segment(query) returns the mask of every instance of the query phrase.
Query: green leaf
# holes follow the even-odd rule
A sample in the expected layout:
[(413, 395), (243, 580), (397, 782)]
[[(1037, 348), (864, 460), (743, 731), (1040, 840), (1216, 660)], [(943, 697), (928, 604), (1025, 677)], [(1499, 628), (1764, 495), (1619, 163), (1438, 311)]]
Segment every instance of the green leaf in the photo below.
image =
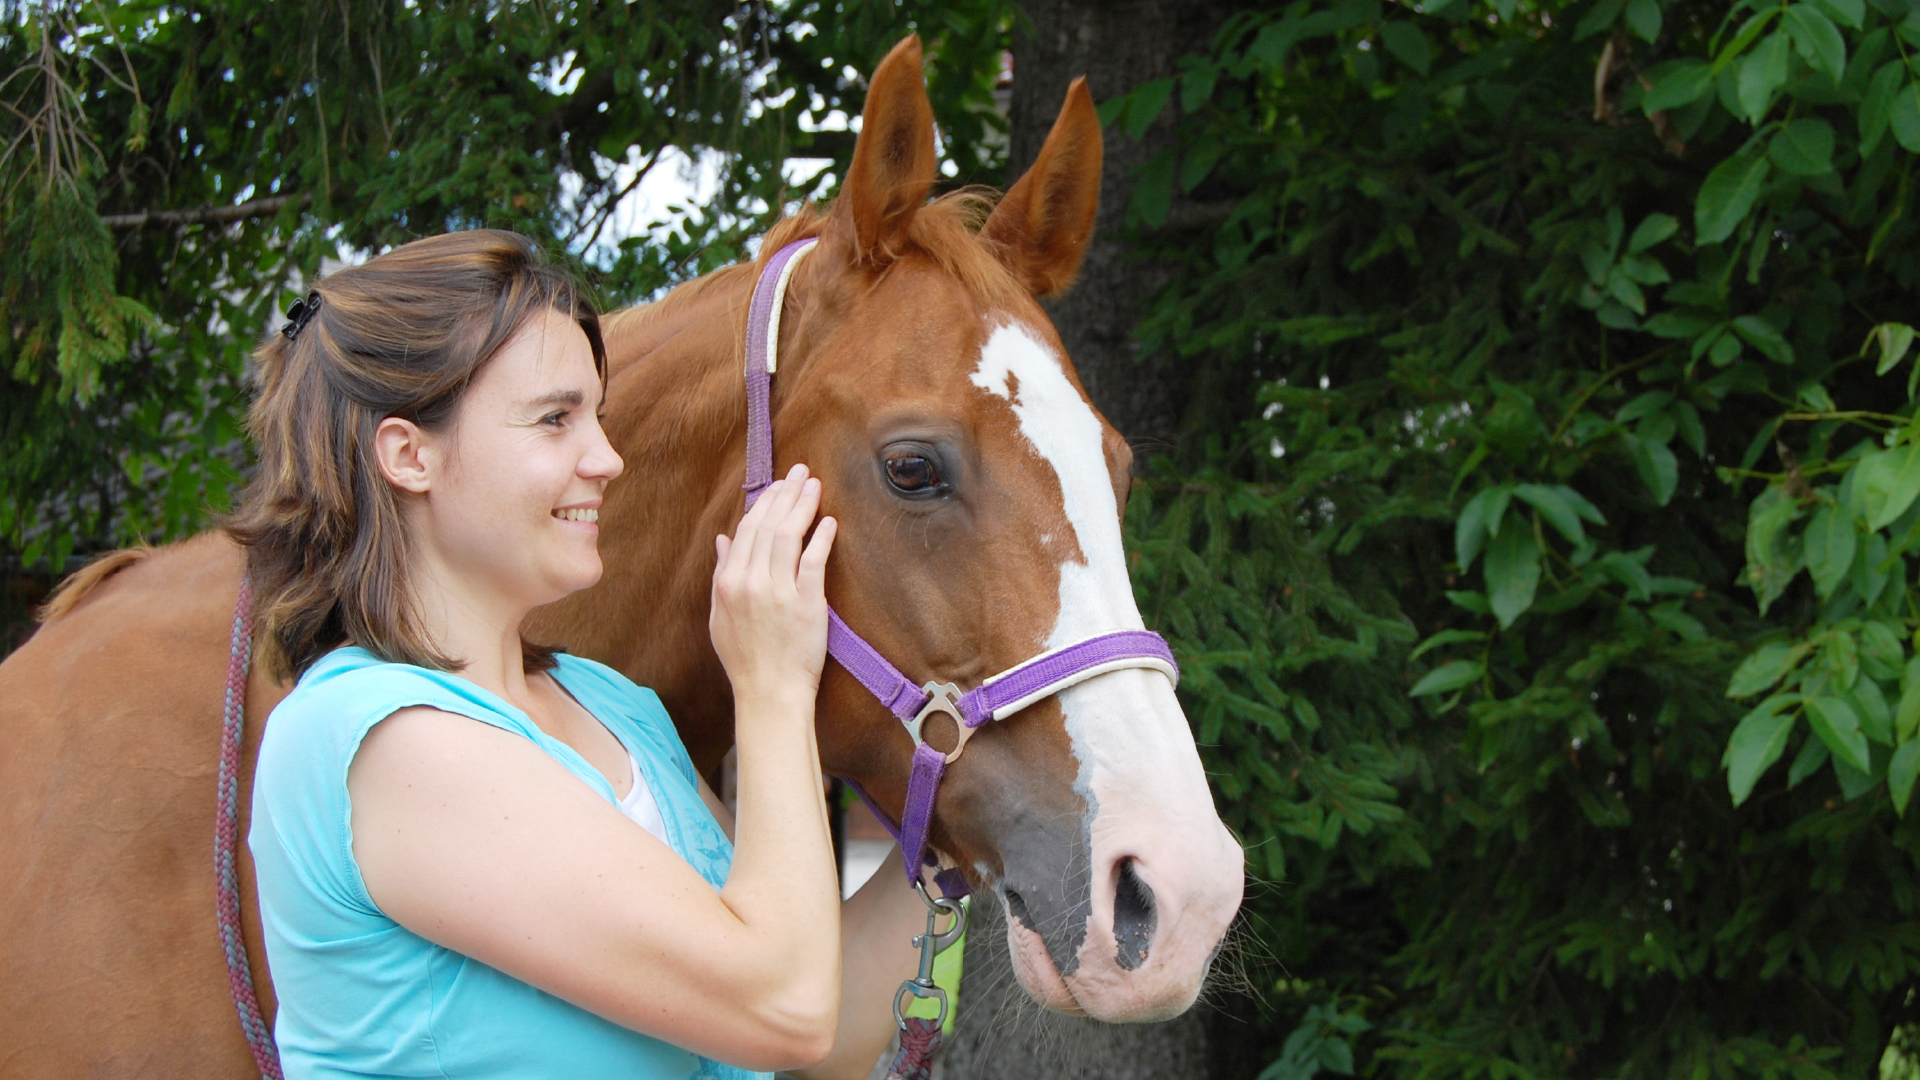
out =
[(1862, 733), (1871, 741), (1890, 747), (1894, 742), (1892, 713), (1878, 684), (1872, 678), (1860, 678), (1843, 698), (1854, 710), (1860, 722)]
[(1516, 521), (1492, 540), (1487, 549), (1484, 569), (1490, 608), (1503, 629), (1508, 627), (1532, 605), (1541, 575), (1540, 552), (1534, 534), (1521, 522)]
[(1751, 505), (1746, 536), (1747, 564), (1743, 571), (1743, 580), (1754, 590), (1762, 614), (1782, 594), (1803, 565), (1804, 555), (1800, 538), (1789, 534), (1786, 527), (1801, 516), (1802, 510), (1798, 500), (1787, 492), (1784, 485), (1776, 484), (1768, 487)]
[(1523, 484), (1514, 488), (1514, 496), (1534, 506), (1544, 520), (1564, 536), (1569, 542), (1577, 545), (1585, 541), (1585, 535), (1578, 514), (1573, 506), (1566, 501), (1556, 489), (1537, 484)]
[(1859, 107), (1858, 118), (1861, 157), (1870, 156), (1887, 130), (1894, 98), (1904, 87), (1906, 80), (1906, 67), (1903, 61), (1896, 59), (1884, 63), (1874, 75)]
[(1628, 254), (1638, 254), (1671, 237), (1679, 228), (1679, 222), (1672, 216), (1661, 212), (1647, 215), (1635, 229), (1628, 242)]
[(1453, 629), (1438, 632), (1419, 644), (1406, 658), (1410, 661), (1415, 660), (1431, 650), (1448, 645), (1470, 642), (1481, 643), (1486, 640), (1486, 633), (1482, 631)]
[(1787, 79), (1790, 38), (1785, 30), (1777, 30), (1768, 36), (1737, 64), (1737, 97), (1745, 119), (1756, 124), (1762, 119), (1772, 103), (1775, 94)]
[(1896, 740), (1902, 742), (1913, 739), (1920, 730), (1920, 655), (1908, 661), (1902, 682), (1903, 690), (1895, 711), (1894, 722)]
[(1662, 263), (1650, 256), (1629, 254), (1621, 259), (1619, 271), (1637, 284), (1649, 286), (1663, 284), (1671, 281), (1671, 277)]
[(1822, 119), (1799, 119), (1786, 124), (1773, 136), (1768, 148), (1770, 159), (1786, 174), (1801, 176), (1821, 176), (1833, 171), (1832, 159), (1835, 137), (1832, 126)]
[(1783, 18), (1785, 27), (1792, 37), (1795, 48), (1813, 69), (1826, 74), (1837, 83), (1845, 74), (1846, 54), (1845, 44), (1838, 30), (1827, 16), (1811, 4), (1796, 3), (1786, 9)]
[(1703, 244), (1724, 241), (1748, 214), (1762, 189), (1770, 169), (1767, 157), (1756, 154), (1730, 156), (1714, 168), (1701, 184), (1695, 207), (1696, 241)]
[(1795, 351), (1777, 329), (1757, 315), (1744, 315), (1733, 320), (1732, 327), (1740, 337), (1770, 359), (1783, 364), (1794, 363)]
[(1832, 677), (1832, 681), (1840, 690), (1854, 687), (1859, 674), (1859, 652), (1855, 638), (1850, 632), (1834, 629), (1826, 634), (1820, 650), (1820, 661)]
[(1610, 28), (1625, 5), (1625, 0), (1600, 0), (1579, 23), (1575, 32), (1575, 41), (1581, 40)]
[(1498, 527), (1499, 515), (1504, 515), (1511, 489), (1503, 485), (1481, 490), (1464, 507), (1456, 524), (1456, 560), (1461, 573), (1467, 571), (1477, 557), (1488, 534)]
[(1865, 11), (1864, 0), (1812, 0), (1816, 5), (1835, 21), (1859, 30), (1863, 25)]
[(1804, 539), (1806, 563), (1818, 595), (1825, 600), (1846, 577), (1855, 555), (1857, 538), (1850, 513), (1827, 504), (1816, 511), (1807, 528)]
[(1796, 787), (1830, 760), (1830, 753), (1823, 742), (1815, 736), (1806, 740), (1789, 769), (1788, 784), (1789, 790)]
[(1811, 729), (1821, 738), (1835, 758), (1863, 773), (1870, 771), (1870, 755), (1867, 740), (1860, 730), (1859, 721), (1852, 708), (1838, 697), (1822, 696), (1807, 702), (1807, 715)]
[(1657, 41), (1662, 25), (1662, 12), (1658, 0), (1629, 0), (1625, 10), (1626, 22), (1633, 32), (1649, 43)]
[(1130, 92), (1122, 128), (1135, 140), (1142, 139), (1163, 110), (1175, 86), (1176, 80), (1169, 76), (1142, 84)]
[(1860, 650), (1863, 668), (1869, 675), (1878, 680), (1893, 680), (1900, 677), (1905, 656), (1898, 633), (1884, 621), (1875, 620), (1864, 623), (1859, 632)]
[(1762, 646), (1744, 660), (1732, 676), (1725, 695), (1737, 699), (1754, 695), (1774, 686), (1794, 667), (1805, 654), (1807, 646), (1773, 642)]
[(1409, 692), (1412, 697), (1429, 696), (1451, 692), (1478, 681), (1484, 672), (1482, 665), (1474, 661), (1454, 660), (1429, 672), (1419, 680)]
[(1645, 323), (1644, 328), (1647, 332), (1666, 339), (1682, 340), (1700, 337), (1704, 332), (1721, 324), (1721, 320), (1715, 315), (1690, 309), (1678, 308), (1656, 314)]
[(1557, 485), (1552, 489), (1574, 509), (1580, 518), (1589, 523), (1599, 525), (1606, 525), (1606, 519), (1594, 505), (1576, 490), (1566, 485)]
[(1412, 21), (1391, 21), (1382, 26), (1380, 32), (1383, 44), (1388, 52), (1423, 76), (1428, 75), (1432, 60), (1432, 48), (1425, 34)]
[(1743, 717), (1731, 736), (1723, 759), (1728, 771), (1728, 785), (1736, 807), (1747, 799), (1760, 776), (1781, 756), (1795, 719), (1792, 714), (1781, 715), (1781, 709), (1792, 702), (1792, 695), (1778, 695), (1769, 699)]
[(1210, 175), (1216, 164), (1227, 148), (1226, 143), (1218, 138), (1202, 138), (1187, 146), (1182, 162), (1180, 184), (1182, 190), (1190, 192)]
[(1893, 797), (1893, 813), (1907, 818), (1907, 801), (1914, 796), (1914, 778), (1920, 775), (1920, 742), (1904, 742), (1893, 753), (1893, 759), (1887, 762), (1887, 794)]
[(1630, 434), (1623, 436), (1642, 480), (1657, 505), (1665, 506), (1672, 497), (1677, 486), (1678, 474), (1677, 458), (1669, 448), (1660, 442)]
[(1690, 62), (1668, 71), (1642, 99), (1642, 111), (1649, 115), (1655, 112), (1675, 110), (1691, 104), (1707, 94), (1713, 88), (1714, 68), (1706, 63)]
[(1915, 328), (1903, 323), (1888, 322), (1877, 325), (1870, 333), (1861, 350), (1861, 356), (1865, 355), (1867, 349), (1877, 343), (1880, 348), (1880, 357), (1876, 367), (1875, 375), (1885, 375), (1903, 359), (1910, 349), (1915, 337)]
[(1916, 778), (1920, 778), (1920, 741), (1908, 741), (1896, 748), (1889, 761), (1887, 781), (1891, 798), (1897, 814), (1903, 817), (1911, 796)]
[(1834, 774), (1845, 800), (1851, 801), (1871, 791), (1876, 785), (1876, 781), (1885, 777), (1877, 776), (1873, 771), (1856, 769), (1846, 760), (1836, 756), (1832, 762)]
[(1181, 108), (1183, 113), (1190, 114), (1196, 112), (1211, 99), (1221, 69), (1215, 64), (1199, 64), (1185, 73), (1181, 85)]
[(1491, 613), (1485, 596), (1477, 592), (1461, 590), (1446, 590), (1445, 594), (1449, 601), (1462, 608), (1474, 614), (1483, 616)]
[(1898, 144), (1911, 153), (1920, 153), (1920, 87), (1907, 80), (1900, 88), (1892, 100), (1888, 118), (1889, 126)]
[(1175, 177), (1176, 151), (1170, 147), (1160, 151), (1146, 161), (1141, 168), (1128, 208), (1128, 220), (1141, 222), (1151, 227), (1157, 227), (1163, 223), (1170, 208)]
[(1609, 273), (1606, 284), (1608, 292), (1622, 305), (1638, 315), (1644, 315), (1646, 310), (1644, 296), (1637, 284), (1624, 272), (1622, 267), (1616, 265)]
[(1873, 451), (1863, 456), (1855, 467), (1851, 492), (1854, 510), (1866, 519), (1868, 528), (1876, 531), (1885, 527), (1903, 514), (1920, 494), (1920, 454), (1912, 444), (1890, 449)]

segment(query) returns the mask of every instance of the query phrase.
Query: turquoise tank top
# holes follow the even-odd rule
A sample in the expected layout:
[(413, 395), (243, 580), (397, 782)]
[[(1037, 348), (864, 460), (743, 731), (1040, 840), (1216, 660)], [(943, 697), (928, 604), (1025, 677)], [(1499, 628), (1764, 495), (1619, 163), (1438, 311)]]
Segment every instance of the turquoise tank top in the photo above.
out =
[[(548, 736), (514, 705), (455, 675), (381, 660), (355, 646), (319, 659), (270, 715), (257, 763), (249, 843), (256, 865), (267, 957), (279, 1007), (274, 1030), (287, 1080), (358, 1077), (502, 1078), (627, 1077), (642, 1080), (741, 1080), (767, 1076), (716, 1063), (606, 1020), (472, 959), (414, 935), (381, 912), (364, 887), (352, 850), (347, 772), (361, 741), (376, 723), (404, 707), (427, 706), (474, 719), (527, 738), (616, 806), (612, 785), (570, 747)], [(561, 654), (553, 677), (616, 736), (638, 763), (662, 813), (671, 846), (717, 890), (730, 872), (732, 846), (699, 796), (692, 762), (656, 695), (599, 663)]]

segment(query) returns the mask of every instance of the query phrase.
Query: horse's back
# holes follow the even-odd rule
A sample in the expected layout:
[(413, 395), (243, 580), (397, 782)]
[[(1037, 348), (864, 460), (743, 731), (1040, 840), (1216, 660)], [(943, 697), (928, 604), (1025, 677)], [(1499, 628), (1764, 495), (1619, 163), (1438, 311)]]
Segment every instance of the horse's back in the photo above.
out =
[(134, 557), (83, 579), (53, 606), (56, 615), (0, 666), (0, 878), (0, 1077), (240, 1076), (252, 1067), (228, 995), (216, 925), (212, 863), (220, 721), (232, 615), (241, 571), (240, 551), (222, 536), (210, 535)]

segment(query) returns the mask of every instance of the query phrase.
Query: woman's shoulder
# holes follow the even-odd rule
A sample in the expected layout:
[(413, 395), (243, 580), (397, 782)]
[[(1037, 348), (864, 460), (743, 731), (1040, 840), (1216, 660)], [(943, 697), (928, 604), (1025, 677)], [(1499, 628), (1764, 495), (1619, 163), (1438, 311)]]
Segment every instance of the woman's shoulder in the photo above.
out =
[(292, 692), (276, 706), (267, 725), (270, 735), (277, 727), (283, 735), (335, 733), (355, 743), (366, 727), (403, 708), (423, 706), (473, 717), (509, 727), (521, 726), (510, 708), (482, 688), (451, 673), (386, 661), (355, 645), (334, 650), (317, 660), (301, 677)]

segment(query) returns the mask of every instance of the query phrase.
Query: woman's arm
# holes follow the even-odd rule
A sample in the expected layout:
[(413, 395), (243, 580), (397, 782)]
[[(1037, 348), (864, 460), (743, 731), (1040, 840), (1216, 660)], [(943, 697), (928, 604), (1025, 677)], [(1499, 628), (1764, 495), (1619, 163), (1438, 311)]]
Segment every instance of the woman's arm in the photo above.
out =
[(813, 730), (813, 707), (825, 645), (824, 565), (835, 527), (825, 518), (802, 550), (818, 501), (818, 487), (799, 469), (748, 512), (734, 542), (719, 541), (712, 631), (735, 694), (740, 793), (735, 857), (727, 885), (718, 895), (685, 861), (629, 821), (559, 764), (523, 739), (468, 719), (426, 708), (404, 709), (374, 727), (356, 755), (349, 776), (355, 858), (373, 901), (404, 927), (621, 1024), (702, 1054), (755, 1069), (787, 1068), (821, 1061), (832, 1047), (840, 998), (838, 897)]
[[(841, 905), (842, 979), (838, 1026), (831, 1054), (819, 1064), (795, 1073), (806, 1080), (861, 1080), (869, 1074), (897, 1029), (892, 1014), (893, 998), (901, 983), (917, 974), (919, 953), (911, 939), (925, 930), (926, 908), (916, 893), (905, 884), (900, 849), (896, 846), (863, 887)], [(939, 896), (938, 889), (929, 885), (930, 894)]]

